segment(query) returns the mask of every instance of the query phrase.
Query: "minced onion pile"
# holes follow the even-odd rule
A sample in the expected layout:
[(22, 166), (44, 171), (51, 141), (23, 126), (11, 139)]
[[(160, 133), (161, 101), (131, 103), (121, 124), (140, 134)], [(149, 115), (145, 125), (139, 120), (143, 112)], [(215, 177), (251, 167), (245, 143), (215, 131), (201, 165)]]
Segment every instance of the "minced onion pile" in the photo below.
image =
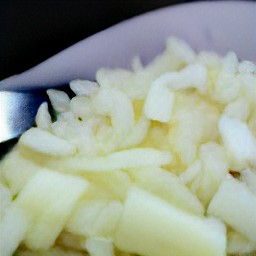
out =
[(0, 163), (0, 196), (1, 200), (0, 231), (0, 246), (1, 256), (18, 256), (59, 255), (78, 256), (82, 255), (99, 256), (190, 256), (255, 255), (256, 247), (256, 65), (249, 61), (238, 61), (236, 54), (230, 51), (224, 58), (212, 52), (203, 51), (196, 53), (186, 42), (171, 36), (167, 41), (165, 51), (144, 67), (139, 57), (133, 58), (131, 70), (102, 68), (96, 72), (96, 81), (78, 80), (71, 81), (70, 87), (76, 96), (71, 99), (65, 92), (53, 89), (47, 91), (56, 115), (56, 120), (49, 114), (47, 102), (41, 104), (36, 117), (36, 126), (25, 132), (15, 147)]

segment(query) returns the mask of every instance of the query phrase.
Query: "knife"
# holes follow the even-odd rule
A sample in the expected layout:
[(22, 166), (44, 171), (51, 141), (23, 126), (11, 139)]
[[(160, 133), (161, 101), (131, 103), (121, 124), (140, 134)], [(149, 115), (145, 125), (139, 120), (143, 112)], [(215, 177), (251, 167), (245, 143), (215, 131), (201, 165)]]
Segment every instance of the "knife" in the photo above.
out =
[[(14, 91), (0, 91), (0, 143), (6, 142), (10, 140), (18, 137), (27, 130), (34, 125), (35, 121), (36, 114), (39, 107), (43, 102), (49, 102), (48, 97), (46, 92), (49, 87), (42, 89), (33, 89)], [(72, 98), (73, 95), (68, 85), (60, 85), (57, 89), (67, 92)]]
[(17, 137), (32, 126), (34, 122), (37, 111), (42, 102), (47, 101), (47, 96), (46, 91), (21, 91), (23, 92), (0, 91), (0, 143), (4, 142)]

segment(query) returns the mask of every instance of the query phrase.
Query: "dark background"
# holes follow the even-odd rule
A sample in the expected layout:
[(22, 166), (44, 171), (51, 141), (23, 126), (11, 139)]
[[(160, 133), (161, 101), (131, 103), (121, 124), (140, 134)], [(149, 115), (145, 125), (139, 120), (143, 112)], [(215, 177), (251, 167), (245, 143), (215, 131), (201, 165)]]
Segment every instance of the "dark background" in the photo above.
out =
[(28, 1), (24, 0), (16, 1), (8, 0), (6, 1), (0, 0), (0, 80), (14, 74), (19, 73), (28, 69), (48, 58), (71, 45), (95, 33), (121, 21), (139, 14), (159, 8), (171, 5), (179, 4), (192, 1), (151, 0), (80, 0), (73, 0), (51, 1), (47, 0), (35, 1)]

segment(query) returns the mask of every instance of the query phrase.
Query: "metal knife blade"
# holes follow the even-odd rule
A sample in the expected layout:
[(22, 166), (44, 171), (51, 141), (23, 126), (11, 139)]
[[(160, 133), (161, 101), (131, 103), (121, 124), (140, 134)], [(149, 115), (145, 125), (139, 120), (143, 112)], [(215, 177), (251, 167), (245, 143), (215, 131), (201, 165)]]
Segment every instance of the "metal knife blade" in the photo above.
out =
[(35, 91), (24, 91), (20, 92), (6, 91), (0, 91), (0, 143), (4, 142), (17, 137), (32, 126), (34, 123), (36, 114), (39, 107), (42, 102), (47, 101), (47, 95), (45, 90)]

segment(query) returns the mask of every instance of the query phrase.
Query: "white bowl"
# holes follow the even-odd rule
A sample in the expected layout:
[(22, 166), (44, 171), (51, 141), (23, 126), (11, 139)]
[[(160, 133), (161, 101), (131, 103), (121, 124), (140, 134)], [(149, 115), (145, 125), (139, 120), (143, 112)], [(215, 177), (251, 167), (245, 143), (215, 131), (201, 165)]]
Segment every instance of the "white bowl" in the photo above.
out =
[(178, 5), (164, 8), (141, 15), (123, 22), (83, 40), (52, 57), (33, 68), (21, 74), (5, 79), (0, 82), (0, 90), (9, 90), (26, 87), (55, 86), (55, 85), (68, 83), (71, 79), (81, 78), (93, 80), (97, 69), (102, 66), (115, 67), (128, 67), (133, 56), (140, 55), (144, 63), (148, 62), (164, 48), (165, 41), (168, 36), (174, 35), (184, 39), (196, 50), (206, 49), (215, 51), (221, 54), (225, 54), (229, 51), (235, 51), (240, 59), (244, 59), (251, 60), (256, 62), (256, 3), (247, 1), (217, 1), (215, 2), (200, 2)]

